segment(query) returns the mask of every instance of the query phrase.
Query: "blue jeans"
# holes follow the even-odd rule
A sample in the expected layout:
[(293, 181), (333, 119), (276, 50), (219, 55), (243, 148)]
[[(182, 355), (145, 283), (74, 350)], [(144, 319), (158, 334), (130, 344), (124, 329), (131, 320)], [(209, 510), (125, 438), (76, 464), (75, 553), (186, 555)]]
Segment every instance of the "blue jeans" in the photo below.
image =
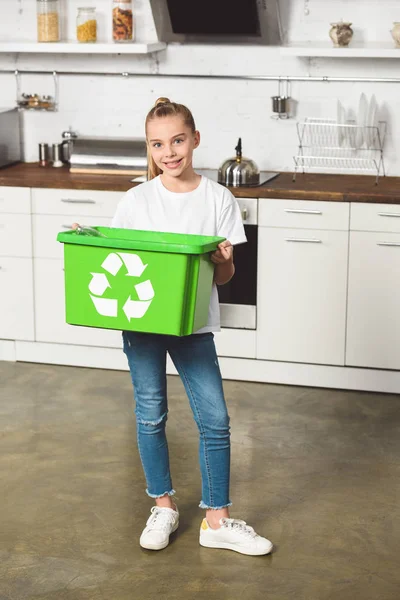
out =
[(124, 351), (127, 357), (134, 389), (138, 447), (147, 484), (147, 494), (153, 498), (174, 494), (170, 471), (168, 448), (165, 430), (168, 412), (166, 370), (166, 358), (168, 352), (184, 384), (200, 437), (199, 446), (199, 457), (202, 481), (202, 499), (199, 507), (216, 509), (231, 505), (229, 494), (230, 466), (230, 434), (229, 419), (223, 391), (221, 376), (212, 333), (198, 334), (180, 337), (132, 332), (124, 331), (123, 335)]

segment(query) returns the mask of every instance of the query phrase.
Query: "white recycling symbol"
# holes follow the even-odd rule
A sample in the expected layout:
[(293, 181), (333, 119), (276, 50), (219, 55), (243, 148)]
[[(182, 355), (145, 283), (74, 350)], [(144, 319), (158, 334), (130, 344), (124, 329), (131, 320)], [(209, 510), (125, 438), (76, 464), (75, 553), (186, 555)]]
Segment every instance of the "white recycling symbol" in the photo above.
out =
[[(116, 299), (102, 297), (107, 288), (111, 286), (105, 273), (99, 273), (93, 272), (89, 287), (90, 296), (98, 313), (103, 316), (110, 317), (117, 317), (118, 313), (118, 300)], [(138, 255), (119, 252), (118, 253), (112, 252), (106, 257), (101, 266), (106, 272), (114, 276), (118, 273), (123, 264), (127, 271), (126, 277), (141, 277), (148, 265), (144, 265), (141, 259)], [(130, 295), (124, 304), (123, 310), (128, 320), (142, 318), (147, 311), (155, 295), (153, 287), (150, 280), (147, 280), (134, 286), (139, 300), (132, 300)]]

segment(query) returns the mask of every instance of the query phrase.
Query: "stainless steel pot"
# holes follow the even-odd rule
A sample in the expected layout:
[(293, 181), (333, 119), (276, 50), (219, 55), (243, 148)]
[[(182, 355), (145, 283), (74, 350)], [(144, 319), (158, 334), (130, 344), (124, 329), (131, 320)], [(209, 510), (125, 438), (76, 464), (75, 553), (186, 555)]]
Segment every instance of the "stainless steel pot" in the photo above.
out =
[(241, 138), (239, 138), (237, 146), (235, 148), (236, 152), (236, 156), (225, 161), (219, 169), (218, 174), (218, 182), (224, 185), (234, 187), (253, 185), (259, 185), (260, 181), (260, 172), (258, 167), (254, 161), (242, 156), (242, 145)]

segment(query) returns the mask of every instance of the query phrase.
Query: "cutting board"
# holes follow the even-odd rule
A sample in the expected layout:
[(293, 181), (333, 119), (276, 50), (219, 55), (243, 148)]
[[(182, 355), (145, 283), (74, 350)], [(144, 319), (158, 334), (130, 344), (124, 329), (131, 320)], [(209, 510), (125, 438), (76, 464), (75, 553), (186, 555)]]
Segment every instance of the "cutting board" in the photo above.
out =
[(134, 169), (126, 168), (116, 169), (103, 167), (95, 168), (86, 166), (84, 167), (70, 167), (70, 173), (91, 174), (119, 175), (133, 175), (138, 176), (147, 174), (147, 170)]

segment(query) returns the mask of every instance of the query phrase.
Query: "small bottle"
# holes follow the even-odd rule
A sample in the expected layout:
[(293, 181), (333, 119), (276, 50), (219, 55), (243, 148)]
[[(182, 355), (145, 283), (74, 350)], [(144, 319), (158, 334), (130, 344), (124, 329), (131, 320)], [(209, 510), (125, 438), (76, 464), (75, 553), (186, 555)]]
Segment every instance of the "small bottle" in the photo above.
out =
[(77, 40), (84, 43), (97, 41), (97, 23), (95, 11), (95, 8), (89, 7), (82, 7), (78, 8), (77, 21)]
[(133, 29), (133, 19), (132, 0), (113, 0), (112, 19), (112, 36), (114, 42), (130, 42), (134, 40)]
[(56, 42), (60, 41), (60, 31), (59, 0), (36, 0), (37, 8), (37, 32), (38, 42)]

